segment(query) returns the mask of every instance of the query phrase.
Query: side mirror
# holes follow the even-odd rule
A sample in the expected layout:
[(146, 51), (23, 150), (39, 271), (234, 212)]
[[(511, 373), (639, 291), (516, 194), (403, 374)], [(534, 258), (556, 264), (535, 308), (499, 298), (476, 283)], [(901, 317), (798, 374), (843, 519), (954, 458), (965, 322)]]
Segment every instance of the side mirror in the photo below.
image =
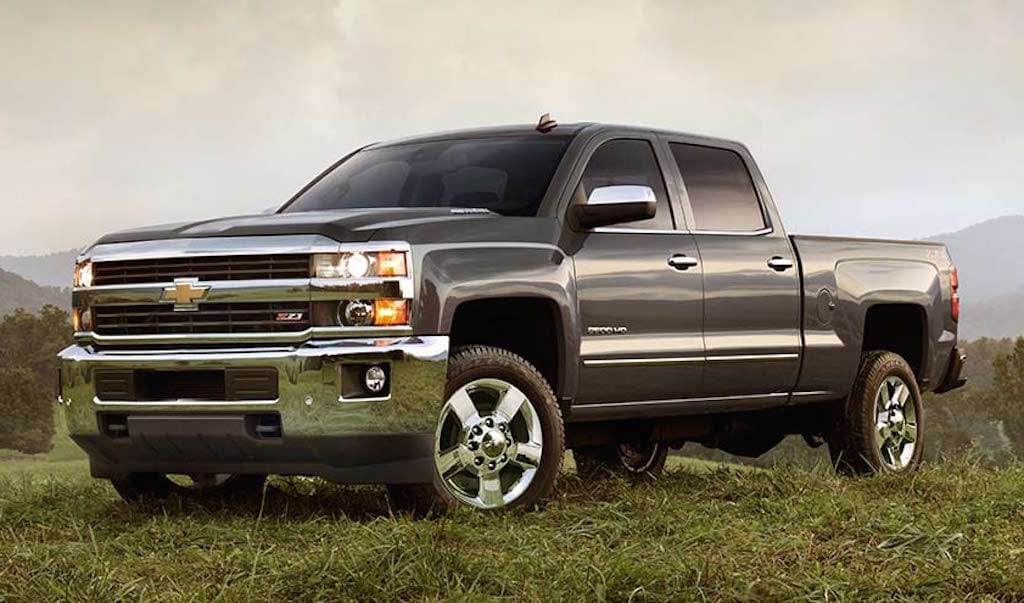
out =
[(657, 207), (656, 198), (652, 188), (644, 185), (613, 185), (593, 188), (585, 204), (574, 205), (572, 209), (573, 217), (577, 224), (585, 228), (593, 228), (615, 224), (645, 220), (655, 217)]

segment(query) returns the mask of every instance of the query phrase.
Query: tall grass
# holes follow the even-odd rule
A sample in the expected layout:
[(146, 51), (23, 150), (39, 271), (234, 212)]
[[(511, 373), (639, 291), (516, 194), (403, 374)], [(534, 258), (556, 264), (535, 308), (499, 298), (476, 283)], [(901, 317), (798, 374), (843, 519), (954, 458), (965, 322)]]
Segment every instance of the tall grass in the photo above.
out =
[(583, 483), (570, 473), (565, 475), (557, 498), (545, 509), (532, 513), (486, 514), (464, 511), (439, 519), (417, 519), (392, 513), (381, 489), (340, 487), (313, 480), (272, 481), (261, 501), (204, 506), (178, 498), (161, 507), (134, 509), (119, 502), (108, 485), (87, 478), (81, 461), (55, 475), (44, 468), (0, 475), (0, 601), (97, 600), (347, 600), (515, 598), (529, 600), (770, 600), (961, 599), (1024, 600), (1024, 465), (994, 470), (959, 461), (927, 467), (911, 478), (850, 479), (786, 466), (767, 470), (708, 469), (684, 463), (656, 482), (637, 486), (618, 480)]

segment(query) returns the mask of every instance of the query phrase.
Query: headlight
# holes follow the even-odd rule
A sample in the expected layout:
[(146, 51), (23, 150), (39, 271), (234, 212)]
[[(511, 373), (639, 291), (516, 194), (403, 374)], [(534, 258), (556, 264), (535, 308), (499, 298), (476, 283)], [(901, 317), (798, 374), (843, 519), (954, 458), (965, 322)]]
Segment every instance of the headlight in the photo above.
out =
[(353, 278), (376, 277), (394, 277), (407, 276), (407, 256), (405, 252), (393, 251), (381, 251), (377, 252), (352, 252), (333, 254), (314, 254), (312, 265), (313, 276), (317, 278)]
[(87, 288), (92, 286), (93, 282), (93, 270), (91, 261), (86, 260), (86, 261), (76, 264), (73, 283), (75, 287), (80, 287)]

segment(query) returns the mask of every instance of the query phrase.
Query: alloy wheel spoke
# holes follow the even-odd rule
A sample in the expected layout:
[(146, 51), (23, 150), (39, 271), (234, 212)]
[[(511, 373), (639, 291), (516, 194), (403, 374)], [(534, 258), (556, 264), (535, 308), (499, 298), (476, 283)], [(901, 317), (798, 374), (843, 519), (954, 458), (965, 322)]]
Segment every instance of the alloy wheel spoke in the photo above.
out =
[(496, 472), (479, 477), (479, 484), (480, 482), (478, 496), (485, 505), (493, 507), (502, 505), (504, 500), (501, 485), (500, 474)]
[(515, 462), (525, 468), (537, 468), (540, 464), (542, 453), (542, 446), (532, 442), (527, 442), (518, 444), (516, 454)]
[(896, 388), (893, 398), (899, 408), (904, 408), (909, 397), (910, 393), (909, 387), (902, 383)]
[(460, 444), (455, 447), (437, 456), (436, 462), (439, 473), (444, 477), (447, 478), (463, 469), (472, 462), (472, 454), (465, 445)]
[(465, 388), (461, 388), (452, 395), (448, 402), (451, 409), (455, 414), (463, 427), (468, 427), (478, 422), (480, 418), (476, 407)]
[(903, 440), (909, 443), (913, 443), (917, 441), (917, 424), (908, 422), (904, 425)]
[(504, 392), (494, 412), (500, 415), (507, 421), (511, 421), (518, 413), (523, 404), (526, 400), (526, 396), (518, 388), (512, 387)]

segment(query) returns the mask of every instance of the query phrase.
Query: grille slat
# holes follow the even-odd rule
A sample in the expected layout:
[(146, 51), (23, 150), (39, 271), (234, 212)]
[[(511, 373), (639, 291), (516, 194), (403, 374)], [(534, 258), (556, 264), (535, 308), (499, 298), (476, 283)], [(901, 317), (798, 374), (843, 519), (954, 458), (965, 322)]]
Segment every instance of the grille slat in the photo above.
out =
[[(190, 312), (175, 312), (171, 304), (145, 304), (118, 306), (102, 306), (94, 308), (95, 332), (101, 335), (144, 335), (210, 333), (274, 333), (303, 331), (311, 326), (309, 302), (274, 302), (270, 303), (202, 303), (198, 310)], [(292, 321), (277, 321), (277, 313), (301, 313), (301, 319)]]
[(93, 264), (94, 285), (121, 285), (171, 282), (177, 278), (198, 278), (204, 280), (253, 280), (276, 279), (304, 279), (309, 277), (309, 256), (305, 254), (275, 254), (251, 256), (217, 256), (207, 257), (130, 260), (118, 261), (98, 261)]

